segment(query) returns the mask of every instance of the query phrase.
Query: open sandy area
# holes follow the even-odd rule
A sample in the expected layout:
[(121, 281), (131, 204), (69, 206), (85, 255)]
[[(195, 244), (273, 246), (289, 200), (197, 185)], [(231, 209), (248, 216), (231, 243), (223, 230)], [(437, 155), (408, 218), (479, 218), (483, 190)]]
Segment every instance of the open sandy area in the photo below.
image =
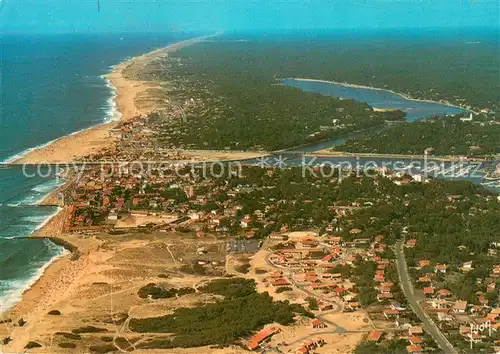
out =
[(174, 215), (133, 215), (131, 214), (127, 216), (118, 220), (115, 226), (116, 229), (127, 228), (132, 228), (136, 227), (150, 223), (159, 224), (169, 223), (177, 219), (178, 217)]
[[(22, 301), (9, 311), (0, 316), (1, 321), (10, 321), (0, 324), (0, 339), (10, 338), (10, 343), (0, 346), (0, 352), (23, 352), (27, 342), (34, 341), (43, 346), (29, 351), (39, 353), (67, 353), (69, 349), (61, 348), (58, 344), (70, 342), (77, 346), (70, 352), (79, 353), (89, 352), (90, 345), (110, 345), (102, 337), (110, 337), (120, 343), (126, 338), (131, 341), (130, 350), (143, 341), (162, 335), (158, 334), (140, 335), (128, 329), (128, 321), (132, 318), (152, 317), (171, 313), (180, 306), (188, 307), (215, 300), (212, 294), (194, 293), (177, 298), (157, 299), (140, 298), (137, 293), (140, 288), (150, 283), (161, 284), (170, 287), (196, 287), (208, 281), (211, 277), (188, 274), (180, 271), (183, 265), (196, 260), (198, 247), (204, 247), (208, 252), (204, 258), (225, 260), (225, 242), (209, 239), (200, 240), (168, 233), (110, 235), (106, 232), (95, 236), (59, 234), (58, 238), (78, 249), (73, 253), (69, 253), (51, 264), (36, 284), (23, 294)], [(68, 333), (84, 326), (94, 326), (106, 331), (102, 333), (85, 333), (78, 339), (69, 339), (56, 332)], [(227, 348), (213, 353), (227, 354), (244, 352), (236, 348)], [(56, 216), (45, 226), (50, 230), (56, 228), (59, 220)], [(179, 351), (161, 351), (167, 353), (196, 353), (195, 349)], [(60, 311), (60, 315), (49, 315), (52, 310)], [(46, 234), (51, 232), (41, 229), (40, 234)], [(22, 326), (18, 323), (21, 319), (26, 323)]]
[(195, 161), (222, 161), (241, 160), (252, 159), (260, 157), (266, 156), (269, 154), (263, 150), (262, 152), (256, 151), (224, 151), (202, 150), (182, 150), (182, 155)]

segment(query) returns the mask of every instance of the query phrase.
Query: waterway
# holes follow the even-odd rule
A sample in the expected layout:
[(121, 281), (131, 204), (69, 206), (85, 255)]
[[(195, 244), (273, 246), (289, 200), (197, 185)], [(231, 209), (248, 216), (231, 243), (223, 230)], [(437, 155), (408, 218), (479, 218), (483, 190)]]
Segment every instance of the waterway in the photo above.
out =
[(467, 112), (462, 108), (437, 102), (418, 100), (405, 97), (405, 96), (386, 89), (374, 88), (331, 82), (317, 80), (299, 79), (283, 79), (281, 81), (284, 85), (297, 88), (305, 92), (312, 92), (344, 99), (350, 99), (367, 103), (374, 108), (385, 109), (400, 110), (406, 113), (406, 120), (410, 122), (423, 119), (429, 118), (433, 116), (462, 114)]

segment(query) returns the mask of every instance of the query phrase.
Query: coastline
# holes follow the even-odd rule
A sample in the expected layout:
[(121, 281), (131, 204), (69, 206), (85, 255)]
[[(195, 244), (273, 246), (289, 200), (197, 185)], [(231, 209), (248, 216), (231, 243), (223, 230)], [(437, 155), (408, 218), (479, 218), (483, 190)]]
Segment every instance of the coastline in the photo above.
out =
[[(13, 298), (7, 302), (6, 308), (0, 306), (0, 318), (3, 318), (20, 304), (24, 301), (24, 295), (29, 292), (41, 281), (48, 270), (61, 259), (77, 251), (77, 248), (60, 238), (63, 229), (64, 221), (67, 217), (67, 208), (59, 207), (54, 213), (50, 215), (41, 223), (37, 227), (32, 233), (27, 236), (11, 238), (14, 239), (46, 239), (57, 247), (62, 247), (62, 250), (56, 254), (47, 262), (41, 267), (37, 271), (32, 277), (22, 280), (26, 282), (18, 289), (13, 289), (13, 291), (9, 296)], [(51, 203), (45, 204), (45, 201), (66, 185), (63, 185), (52, 191), (41, 201), (36, 205), (43, 206), (56, 206)]]
[[(16, 343), (9, 347), (19, 352), (23, 349), (16, 344), (26, 342), (29, 337), (30, 323), (35, 323), (50, 310), (50, 306), (60, 300), (63, 289), (80, 276), (89, 258), (91, 245), (95, 242), (89, 240), (79, 245), (75, 237), (64, 235), (63, 226), (70, 208), (63, 206), (63, 202), (57, 199), (57, 195), (73, 184), (70, 175), (64, 184), (51, 191), (38, 202), (38, 206), (57, 206), (58, 210), (41, 223), (34, 232), (25, 238), (45, 239), (64, 249), (62, 253), (56, 255), (39, 270), (23, 287), (18, 298), (14, 299), (13, 304), (0, 312), (0, 320), (9, 319), (13, 322), (1, 322), (5, 325), (0, 327), (0, 335), (5, 338), (11, 335)], [(110, 131), (120, 123), (151, 112), (138, 107), (134, 101), (137, 95), (154, 86), (154, 83), (137, 80), (125, 77), (123, 71), (131, 65), (144, 65), (150, 61), (212, 36), (212, 35), (182, 41), (127, 60), (113, 67), (111, 72), (102, 77), (114, 93), (112, 98), (116, 107), (119, 119), (114, 119), (80, 130), (20, 153), (3, 162), (8, 165), (47, 163), (51, 164), (71, 162), (110, 147), (115, 142), (110, 136)], [(29, 323), (25, 327), (13, 326), (21, 318)]]
[[(31, 148), (12, 157), (4, 163), (9, 164), (68, 163), (108, 147), (115, 141), (109, 138), (109, 132), (122, 121), (130, 120), (141, 114), (147, 114), (147, 112), (139, 110), (134, 101), (137, 94), (151, 87), (151, 83), (125, 78), (123, 70), (132, 64), (143, 64), (148, 61), (168, 54), (183, 47), (197, 42), (208, 37), (204, 36), (179, 42), (173, 44), (127, 60), (113, 67), (111, 72), (102, 77), (114, 93), (112, 97), (118, 113), (119, 120), (113, 119), (98, 125), (92, 126), (56, 139), (40, 146)], [(37, 274), (22, 289), (19, 301), (0, 313), (0, 319), (13, 315), (18, 316), (28, 313), (23, 309), (32, 307), (34, 303), (38, 303), (44, 295), (44, 289), (51, 286), (52, 278), (60, 273), (66, 268), (73, 254), (80, 253), (77, 247), (66, 239), (63, 234), (64, 221), (67, 217), (68, 207), (64, 207), (64, 202), (57, 199), (58, 194), (71, 186), (73, 182), (71, 176), (67, 176), (66, 182), (51, 191), (35, 204), (39, 206), (57, 206), (58, 210), (42, 222), (27, 238), (38, 238), (47, 239), (56, 245), (65, 249), (63, 253), (55, 256), (41, 268)]]
[[(442, 102), (430, 100), (414, 98), (405, 94), (394, 91), (390, 89), (387, 89), (370, 86), (363, 85), (353, 84), (342, 82), (306, 78), (292, 77), (282, 78), (278, 80), (293, 80), (305, 82), (314, 82), (335, 84), (340, 85), (345, 87), (365, 89), (373, 90), (378, 91), (385, 91), (410, 101), (430, 103), (443, 105), (454, 108), (461, 109), (467, 112), (474, 112), (465, 108), (451, 104), (452, 103), (446, 101)], [(392, 110), (387, 108), (379, 108), (379, 110)]]
[[(338, 157), (353, 158), (357, 157), (362, 158), (377, 158), (400, 159), (424, 159), (424, 155), (398, 154), (368, 153), (353, 153), (341, 151), (333, 151), (328, 149), (324, 149), (305, 154), (304, 156), (311, 157), (332, 157), (336, 158)], [(430, 155), (426, 158), (431, 161), (450, 162), (486, 162), (493, 161), (485, 158), (474, 158), (464, 159), (460, 157), (454, 156), (438, 156)]]
[(63, 248), (61, 253), (54, 255), (50, 260), (37, 270), (37, 271), (33, 276), (26, 280), (26, 282), (21, 289), (18, 289), (10, 294), (11, 298), (8, 302), (3, 303), (0, 309), (0, 319), (12, 318), (10, 317), (16, 314), (16, 308), (26, 306), (30, 304), (30, 301), (26, 299), (25, 295), (32, 293), (34, 298), (39, 298), (41, 294), (36, 289), (40, 284), (46, 274), (52, 272), (54, 267), (58, 262), (66, 257), (70, 256), (70, 253), (67, 248), (54, 242), (50, 238), (42, 237), (57, 246)]
[[(58, 302), (68, 284), (74, 280), (78, 275), (77, 271), (81, 269), (82, 262), (74, 262), (79, 260), (81, 254), (79, 246), (73, 241), (64, 236), (62, 226), (67, 216), (68, 207), (59, 209), (57, 213), (48, 218), (37, 230), (28, 236), (20, 238), (46, 240), (58, 247), (63, 248), (61, 252), (50, 259), (26, 284), (17, 298), (13, 300), (13, 304), (0, 312), (0, 317), (4, 325), (0, 327), (0, 334), (3, 338), (10, 337), (13, 341), (10, 348), (15, 352), (21, 352), (25, 343), (29, 340), (31, 327), (50, 310), (52, 305)], [(23, 327), (16, 325), (20, 319), (27, 322)]]
[[(10, 321), (3, 324), (5, 325), (0, 327), (0, 334), (3, 338), (10, 337), (12, 342), (2, 348), (12, 352), (22, 352), (25, 344), (32, 338), (30, 332), (34, 330), (39, 322), (58, 302), (71, 283), (78, 275), (77, 271), (81, 268), (82, 263), (77, 264), (73, 259), (73, 253), (65, 246), (51, 238), (42, 237), (65, 249), (62, 254), (54, 257), (44, 267), (40, 269), (38, 278), (30, 284), (28, 288), (24, 290), (19, 301), (11, 308), (0, 315), (0, 319)], [(22, 327), (17, 325), (21, 319), (27, 323)]]
[(135, 99), (137, 95), (155, 86), (154, 83), (137, 80), (125, 77), (123, 70), (131, 65), (144, 65), (151, 60), (167, 55), (186, 46), (196, 43), (213, 35), (190, 39), (172, 44), (132, 58), (113, 66), (111, 72), (102, 77), (113, 92), (112, 98), (116, 107), (116, 114), (119, 118), (110, 120), (58, 138), (39, 146), (30, 148), (7, 159), (4, 163), (9, 164), (36, 164), (45, 163), (54, 164), (72, 162), (111, 147), (116, 140), (110, 136), (110, 132), (122, 121), (127, 121), (139, 116), (148, 114), (155, 109), (148, 110), (137, 106)]

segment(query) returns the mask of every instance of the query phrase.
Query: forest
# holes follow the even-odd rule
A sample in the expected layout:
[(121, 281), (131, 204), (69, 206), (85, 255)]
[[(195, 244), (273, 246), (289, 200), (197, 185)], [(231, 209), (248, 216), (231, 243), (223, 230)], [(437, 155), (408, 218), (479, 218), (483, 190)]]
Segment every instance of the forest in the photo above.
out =
[(143, 343), (140, 347), (146, 349), (156, 348), (195, 347), (210, 345), (224, 345), (237, 344), (240, 339), (248, 337), (267, 324), (275, 322), (284, 325), (293, 324), (295, 315), (313, 316), (301, 306), (279, 301), (274, 301), (268, 293), (257, 293), (255, 281), (241, 278), (227, 278), (214, 280), (199, 290), (205, 293), (221, 295), (225, 298), (214, 303), (210, 303), (191, 308), (178, 308), (173, 314), (154, 318), (133, 319), (129, 322), (131, 330), (137, 332), (149, 332), (170, 333), (174, 336), (170, 339), (158, 339)]
[(182, 106), (184, 120), (164, 124), (153, 115), (150, 122), (158, 133), (159, 144), (163, 147), (171, 148), (176, 147), (198, 149), (264, 150), (271, 151), (343, 136), (353, 132), (381, 126), (387, 121), (400, 121), (404, 119), (404, 113), (400, 111), (376, 112), (366, 103), (303, 92), (298, 89), (282, 86), (275, 76), (276, 72), (272, 67), (266, 67), (263, 59), (256, 60), (255, 54), (247, 49), (225, 44), (211, 43), (202, 43), (186, 48), (169, 56), (162, 65), (154, 62), (142, 75), (143, 79), (155, 78), (168, 83), (170, 90), (169, 95), (177, 106)]
[[(381, 127), (389, 121), (403, 121), (404, 113), (400, 111), (386, 112), (375, 112), (366, 103), (303, 92), (280, 84), (279, 78), (299, 77), (351, 83), (390, 89), (419, 99), (445, 100), (453, 103), (472, 106), (477, 111), (483, 107), (495, 112), (500, 107), (498, 93), (500, 89), (496, 46), (489, 36), (482, 46), (464, 48), (464, 44), (449, 41), (442, 35), (436, 44), (412, 37), (410, 33), (389, 37), (384, 33), (358, 34), (321, 33), (289, 33), (273, 35), (228, 34), (184, 48), (159, 62), (150, 63), (140, 75), (140, 79), (160, 81), (174, 106), (182, 111), (182, 118), (166, 122), (155, 113), (149, 119), (157, 133), (158, 145), (167, 148), (230, 150), (276, 150), (347, 136), (351, 133)], [(362, 141), (348, 140), (341, 151), (362, 152), (420, 153), (423, 145), (435, 147), (437, 154), (485, 155), (493, 153), (497, 148), (498, 126), (475, 126), (450, 123), (443, 127), (418, 123), (398, 125)]]
[(459, 118), (443, 117), (416, 122), (396, 124), (384, 130), (358, 138), (346, 140), (344, 144), (333, 148), (337, 151), (346, 151), (356, 153), (378, 153), (411, 154), (421, 155), (427, 149), (432, 148), (431, 154), (438, 155), (458, 155), (471, 157), (480, 156), (493, 156), (500, 153), (500, 122), (496, 116), (484, 117), (480, 120), (476, 119), (472, 122), (461, 122)]
[[(487, 107), (496, 112), (500, 106), (500, 89), (498, 57), (498, 31), (455, 30), (437, 31), (432, 29), (415, 31), (409, 29), (398, 33), (388, 33), (384, 31), (313, 31), (305, 32), (291, 31), (287, 33), (238, 33), (225, 35), (207, 49), (218, 51), (221, 57), (227, 55), (234, 61), (241, 60), (254, 63), (249, 69), (256, 67), (272, 76), (309, 78), (386, 88), (420, 99), (430, 99), (436, 101), (442, 99), (457, 103), (466, 103), (479, 108)], [(480, 45), (468, 44), (467, 41), (481, 41)]]

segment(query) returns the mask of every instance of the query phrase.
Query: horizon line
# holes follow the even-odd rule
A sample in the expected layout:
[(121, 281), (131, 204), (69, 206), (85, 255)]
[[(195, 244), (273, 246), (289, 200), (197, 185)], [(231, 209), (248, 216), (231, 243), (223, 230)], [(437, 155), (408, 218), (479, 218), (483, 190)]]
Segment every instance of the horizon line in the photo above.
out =
[(433, 30), (449, 31), (458, 30), (470, 30), (475, 31), (479, 30), (486, 31), (500, 31), (500, 25), (496, 26), (406, 26), (384, 27), (341, 27), (317, 28), (313, 27), (295, 28), (284, 28), (280, 29), (270, 28), (257, 28), (253, 29), (249, 28), (233, 29), (209, 29), (185, 30), (173, 29), (164, 31), (150, 30), (118, 31), (62, 31), (0, 31), (0, 37), (7, 35), (66, 35), (71, 34), (75, 35), (94, 34), (185, 34), (206, 33), (220, 32), (226, 33), (273, 33), (296, 32), (327, 32), (331, 31), (354, 32), (394, 32), (400, 30), (426, 31)]

